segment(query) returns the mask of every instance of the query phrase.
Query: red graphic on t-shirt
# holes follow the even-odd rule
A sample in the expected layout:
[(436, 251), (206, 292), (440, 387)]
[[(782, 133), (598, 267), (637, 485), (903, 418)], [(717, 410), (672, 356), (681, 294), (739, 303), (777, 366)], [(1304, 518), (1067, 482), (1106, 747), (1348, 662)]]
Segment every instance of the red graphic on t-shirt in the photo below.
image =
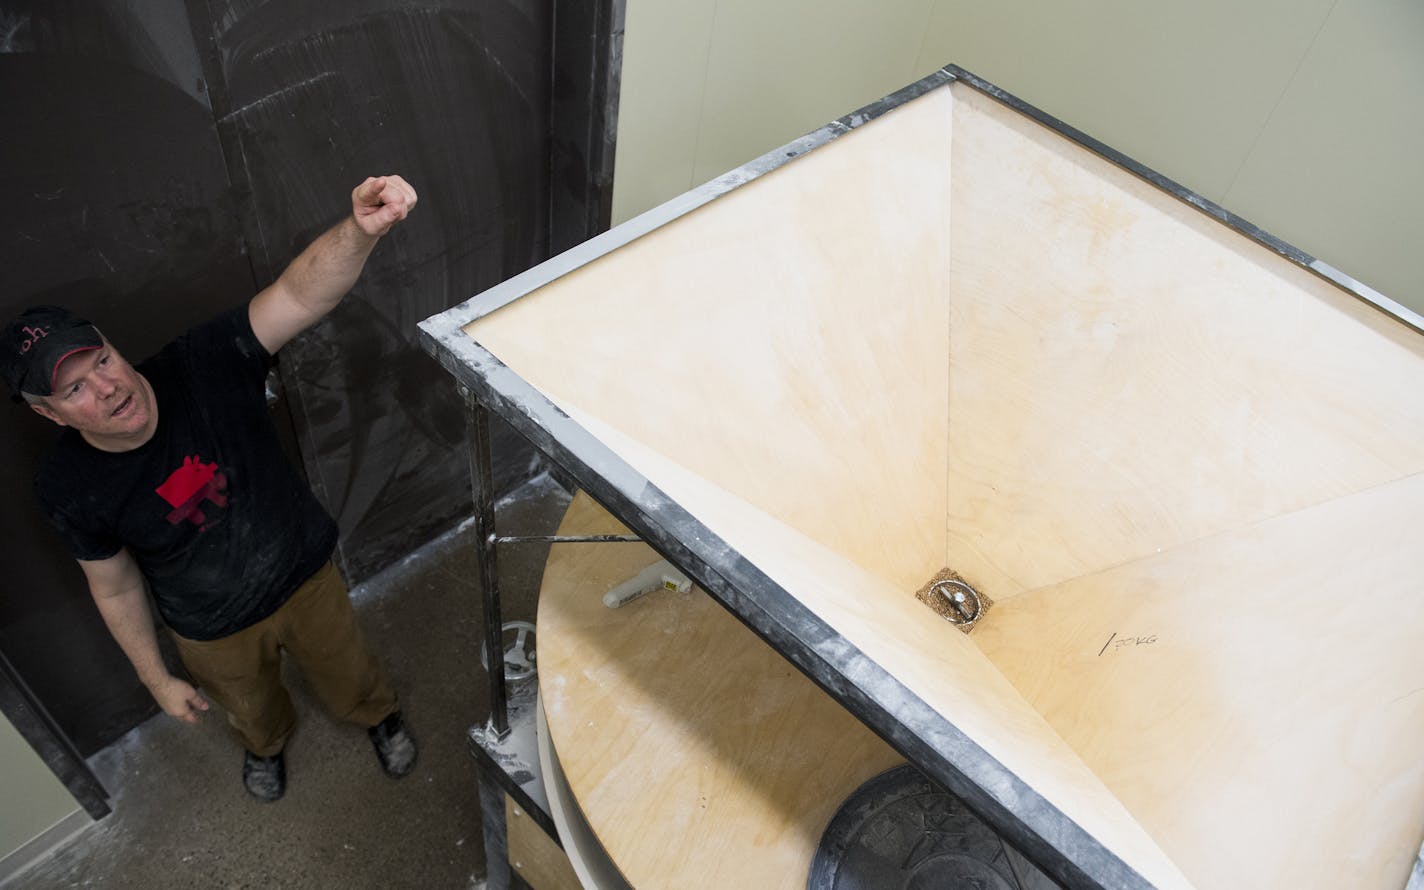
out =
[(184, 457), (183, 464), (169, 476), (167, 480), (154, 491), (175, 508), (166, 518), (173, 525), (185, 519), (204, 529), (207, 518), (202, 508), (205, 500), (218, 507), (225, 507), (228, 501), (225, 492), (227, 481), (224, 474), (220, 472), (216, 463), (203, 463), (199, 455)]

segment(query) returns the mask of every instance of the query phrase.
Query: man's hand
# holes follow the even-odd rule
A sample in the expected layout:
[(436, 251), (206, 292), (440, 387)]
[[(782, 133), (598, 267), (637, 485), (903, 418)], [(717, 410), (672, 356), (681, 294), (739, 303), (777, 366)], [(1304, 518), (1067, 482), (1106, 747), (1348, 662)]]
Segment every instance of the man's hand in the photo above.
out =
[(170, 675), (164, 680), (160, 681), (150, 688), (150, 692), (165, 713), (185, 723), (196, 724), (199, 718), (199, 712), (209, 710), (209, 704), (197, 690), (188, 683), (176, 677)]
[(394, 224), (404, 219), (416, 205), (418, 197), (414, 189), (398, 174), (368, 178), (354, 189), (352, 195), (353, 216), (360, 229), (369, 236), (380, 237), (387, 233)]
[(79, 561), (96, 605), (107, 627), (160, 707), (169, 715), (188, 723), (198, 723), (198, 712), (208, 710), (209, 704), (191, 685), (169, 673), (160, 652), (143, 576), (136, 562), (127, 549), (122, 548), (113, 556), (101, 560)]
[(318, 237), (290, 263), (277, 280), (257, 294), (249, 305), (249, 318), (254, 335), (269, 353), (275, 353), (294, 337), (329, 313), (351, 289), (378, 239), (409, 214), (417, 202), (415, 190), (399, 175), (367, 178), (352, 191), (352, 214)]

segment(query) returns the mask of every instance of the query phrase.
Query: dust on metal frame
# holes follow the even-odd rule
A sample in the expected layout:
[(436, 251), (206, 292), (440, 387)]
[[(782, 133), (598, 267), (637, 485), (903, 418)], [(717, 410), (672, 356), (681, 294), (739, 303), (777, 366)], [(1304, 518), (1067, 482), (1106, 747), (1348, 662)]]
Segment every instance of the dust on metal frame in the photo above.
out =
[(538, 543), (640, 543), (643, 539), (635, 535), (550, 535), (500, 536), (496, 532), (489, 411), (468, 388), (462, 385), (459, 390), (466, 404), (473, 503), (473, 526), (477, 541), (483, 618), (485, 623), (485, 648), (488, 655), (488, 679), (490, 687), (490, 714), (482, 733), (492, 742), (503, 742), (510, 733), (509, 713), (504, 655), (502, 609), (498, 576), (498, 549), (500, 545)]

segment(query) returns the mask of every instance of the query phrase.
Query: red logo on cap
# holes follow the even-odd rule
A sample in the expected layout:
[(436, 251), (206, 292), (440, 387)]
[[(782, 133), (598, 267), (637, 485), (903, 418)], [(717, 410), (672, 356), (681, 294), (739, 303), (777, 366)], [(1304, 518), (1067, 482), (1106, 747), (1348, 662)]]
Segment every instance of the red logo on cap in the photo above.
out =
[(27, 338), (21, 343), (20, 350), (21, 354), (25, 354), (42, 338), (48, 336), (49, 330), (42, 328), (33, 328), (29, 326), (23, 326), (22, 329)]
[(216, 463), (203, 463), (199, 456), (184, 457), (183, 464), (169, 476), (167, 480), (154, 491), (175, 508), (166, 518), (174, 526), (185, 519), (205, 530), (207, 518), (202, 508), (204, 501), (210, 502), (217, 507), (225, 507), (227, 503), (225, 475), (220, 472)]

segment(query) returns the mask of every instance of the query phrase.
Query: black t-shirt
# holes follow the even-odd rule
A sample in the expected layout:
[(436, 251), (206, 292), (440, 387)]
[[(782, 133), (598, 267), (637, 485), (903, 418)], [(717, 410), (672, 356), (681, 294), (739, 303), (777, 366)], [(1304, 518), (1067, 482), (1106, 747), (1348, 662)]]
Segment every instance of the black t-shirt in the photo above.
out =
[(154, 436), (138, 449), (113, 454), (92, 447), (74, 430), (66, 429), (35, 480), (35, 493), (76, 559), (102, 560), (127, 547), (148, 580), (161, 616), (178, 634), (194, 640), (210, 640), (229, 635), (270, 615), (329, 558), (337, 539), (336, 525), (283, 454), (265, 402), (265, 376), (272, 359), (252, 332), (245, 305), (194, 328), (136, 367), (154, 388), (159, 418)]

